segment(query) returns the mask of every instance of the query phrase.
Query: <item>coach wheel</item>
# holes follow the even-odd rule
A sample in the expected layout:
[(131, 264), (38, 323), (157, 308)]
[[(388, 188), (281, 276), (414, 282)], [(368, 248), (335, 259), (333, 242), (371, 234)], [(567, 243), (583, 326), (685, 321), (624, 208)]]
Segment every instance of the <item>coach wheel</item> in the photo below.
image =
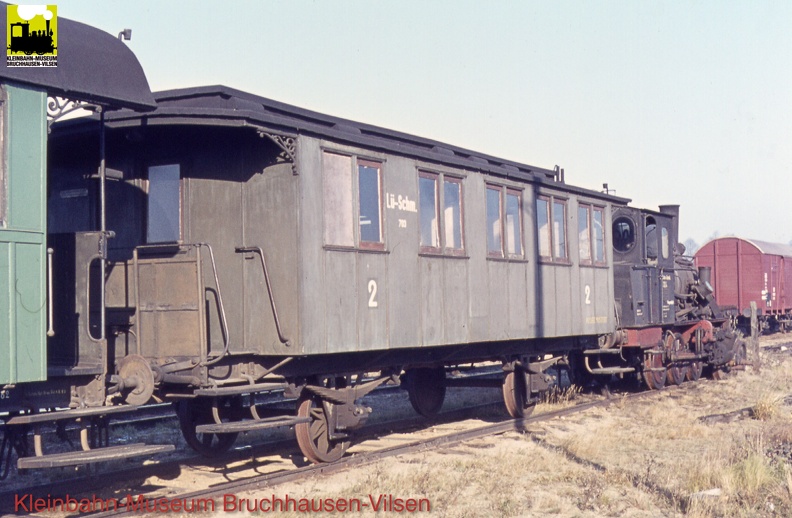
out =
[(686, 370), (686, 377), (688, 381), (696, 381), (700, 378), (703, 371), (703, 363), (699, 361), (694, 361), (689, 363)]
[(516, 368), (512, 371), (507, 373), (502, 387), (505, 406), (510, 416), (514, 418), (521, 418), (529, 415), (533, 410), (533, 405), (528, 405), (529, 396), (525, 373), (522, 369)]
[(209, 457), (217, 457), (229, 450), (233, 445), (239, 433), (196, 433), (196, 426), (215, 423), (217, 422), (215, 415), (219, 417), (238, 407), (241, 402), (236, 398), (222, 400), (213, 405), (206, 399), (199, 398), (190, 400), (179, 401), (176, 405), (176, 409), (180, 427), (185, 440), (189, 446), (202, 455)]
[(295, 434), (300, 450), (307, 459), (315, 463), (327, 463), (334, 462), (342, 457), (350, 445), (350, 441), (331, 438), (331, 417), (326, 410), (326, 406), (319, 397), (309, 397), (301, 400), (297, 411), (298, 417), (311, 417), (311, 422), (295, 424)]
[(417, 413), (425, 417), (432, 417), (438, 414), (443, 404), (446, 392), (445, 377), (445, 370), (442, 366), (435, 368), (418, 368), (406, 370), (405, 378), (406, 386), (408, 393), (410, 403)]
[(649, 389), (656, 390), (665, 386), (667, 372), (663, 364), (662, 355), (655, 351), (646, 351), (644, 355), (643, 377), (646, 384)]

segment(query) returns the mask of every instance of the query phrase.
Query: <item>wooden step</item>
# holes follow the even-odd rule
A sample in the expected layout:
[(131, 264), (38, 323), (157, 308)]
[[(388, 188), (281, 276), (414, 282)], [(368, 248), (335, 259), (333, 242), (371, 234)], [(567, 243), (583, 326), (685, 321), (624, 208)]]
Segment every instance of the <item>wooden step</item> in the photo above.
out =
[(604, 349), (592, 349), (584, 350), (583, 353), (585, 355), (591, 355), (614, 354), (622, 354), (621, 348), (617, 347), (616, 348)]
[(213, 433), (217, 434), (228, 433), (235, 433), (279, 427), (290, 426), (302, 423), (307, 423), (311, 421), (311, 417), (280, 416), (256, 420), (245, 420), (219, 424), (215, 423), (200, 425), (196, 427), (196, 433)]
[(10, 418), (6, 424), (10, 425), (31, 424), (50, 422), (66, 419), (73, 419), (103, 415), (114, 414), (137, 411), (140, 407), (128, 405), (122, 406), (94, 407), (87, 408), (63, 410), (15, 416)]
[(28, 469), (60, 467), (86, 464), (133, 457), (171, 452), (175, 450), (175, 445), (148, 445), (140, 443), (108, 447), (84, 451), (80, 451), (19, 458), (17, 464), (18, 469)]

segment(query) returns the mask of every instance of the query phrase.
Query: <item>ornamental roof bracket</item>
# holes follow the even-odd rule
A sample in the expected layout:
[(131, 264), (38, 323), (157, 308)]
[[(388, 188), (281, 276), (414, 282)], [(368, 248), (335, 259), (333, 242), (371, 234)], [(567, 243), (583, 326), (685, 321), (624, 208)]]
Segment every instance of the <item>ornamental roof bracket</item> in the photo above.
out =
[(51, 133), (52, 124), (72, 113), (82, 110), (91, 111), (99, 114), (104, 108), (100, 105), (77, 99), (74, 100), (57, 96), (48, 96), (46, 105), (47, 111), (47, 132)]
[(291, 162), (292, 172), (295, 176), (299, 174), (298, 170), (297, 155), (297, 137), (292, 135), (284, 135), (275, 133), (271, 133), (262, 129), (258, 129), (257, 132), (261, 138), (268, 138), (279, 147), (282, 151), (278, 157), (287, 162)]

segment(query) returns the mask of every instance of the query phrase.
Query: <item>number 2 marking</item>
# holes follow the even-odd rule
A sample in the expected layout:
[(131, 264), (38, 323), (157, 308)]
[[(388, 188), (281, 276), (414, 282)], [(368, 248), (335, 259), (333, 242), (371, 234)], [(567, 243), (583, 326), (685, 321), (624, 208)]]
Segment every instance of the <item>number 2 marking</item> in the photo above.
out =
[(585, 304), (590, 306), (591, 302), (590, 297), (591, 293), (591, 289), (589, 285), (585, 285), (584, 291), (585, 295)]
[(374, 308), (378, 307), (378, 303), (376, 299), (377, 293), (377, 285), (376, 281), (372, 279), (368, 281), (368, 291), (369, 295), (368, 306), (370, 308)]

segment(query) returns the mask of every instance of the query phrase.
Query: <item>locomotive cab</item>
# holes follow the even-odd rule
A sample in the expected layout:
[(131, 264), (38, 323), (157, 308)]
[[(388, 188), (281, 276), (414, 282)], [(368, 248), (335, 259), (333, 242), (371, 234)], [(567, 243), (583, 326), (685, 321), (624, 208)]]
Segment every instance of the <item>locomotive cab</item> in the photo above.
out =
[(622, 325), (627, 327), (669, 324), (674, 322), (674, 244), (676, 240), (676, 207), (664, 207), (658, 212), (628, 207), (619, 207), (614, 210), (612, 228), (613, 238), (615, 299), (618, 318)]

